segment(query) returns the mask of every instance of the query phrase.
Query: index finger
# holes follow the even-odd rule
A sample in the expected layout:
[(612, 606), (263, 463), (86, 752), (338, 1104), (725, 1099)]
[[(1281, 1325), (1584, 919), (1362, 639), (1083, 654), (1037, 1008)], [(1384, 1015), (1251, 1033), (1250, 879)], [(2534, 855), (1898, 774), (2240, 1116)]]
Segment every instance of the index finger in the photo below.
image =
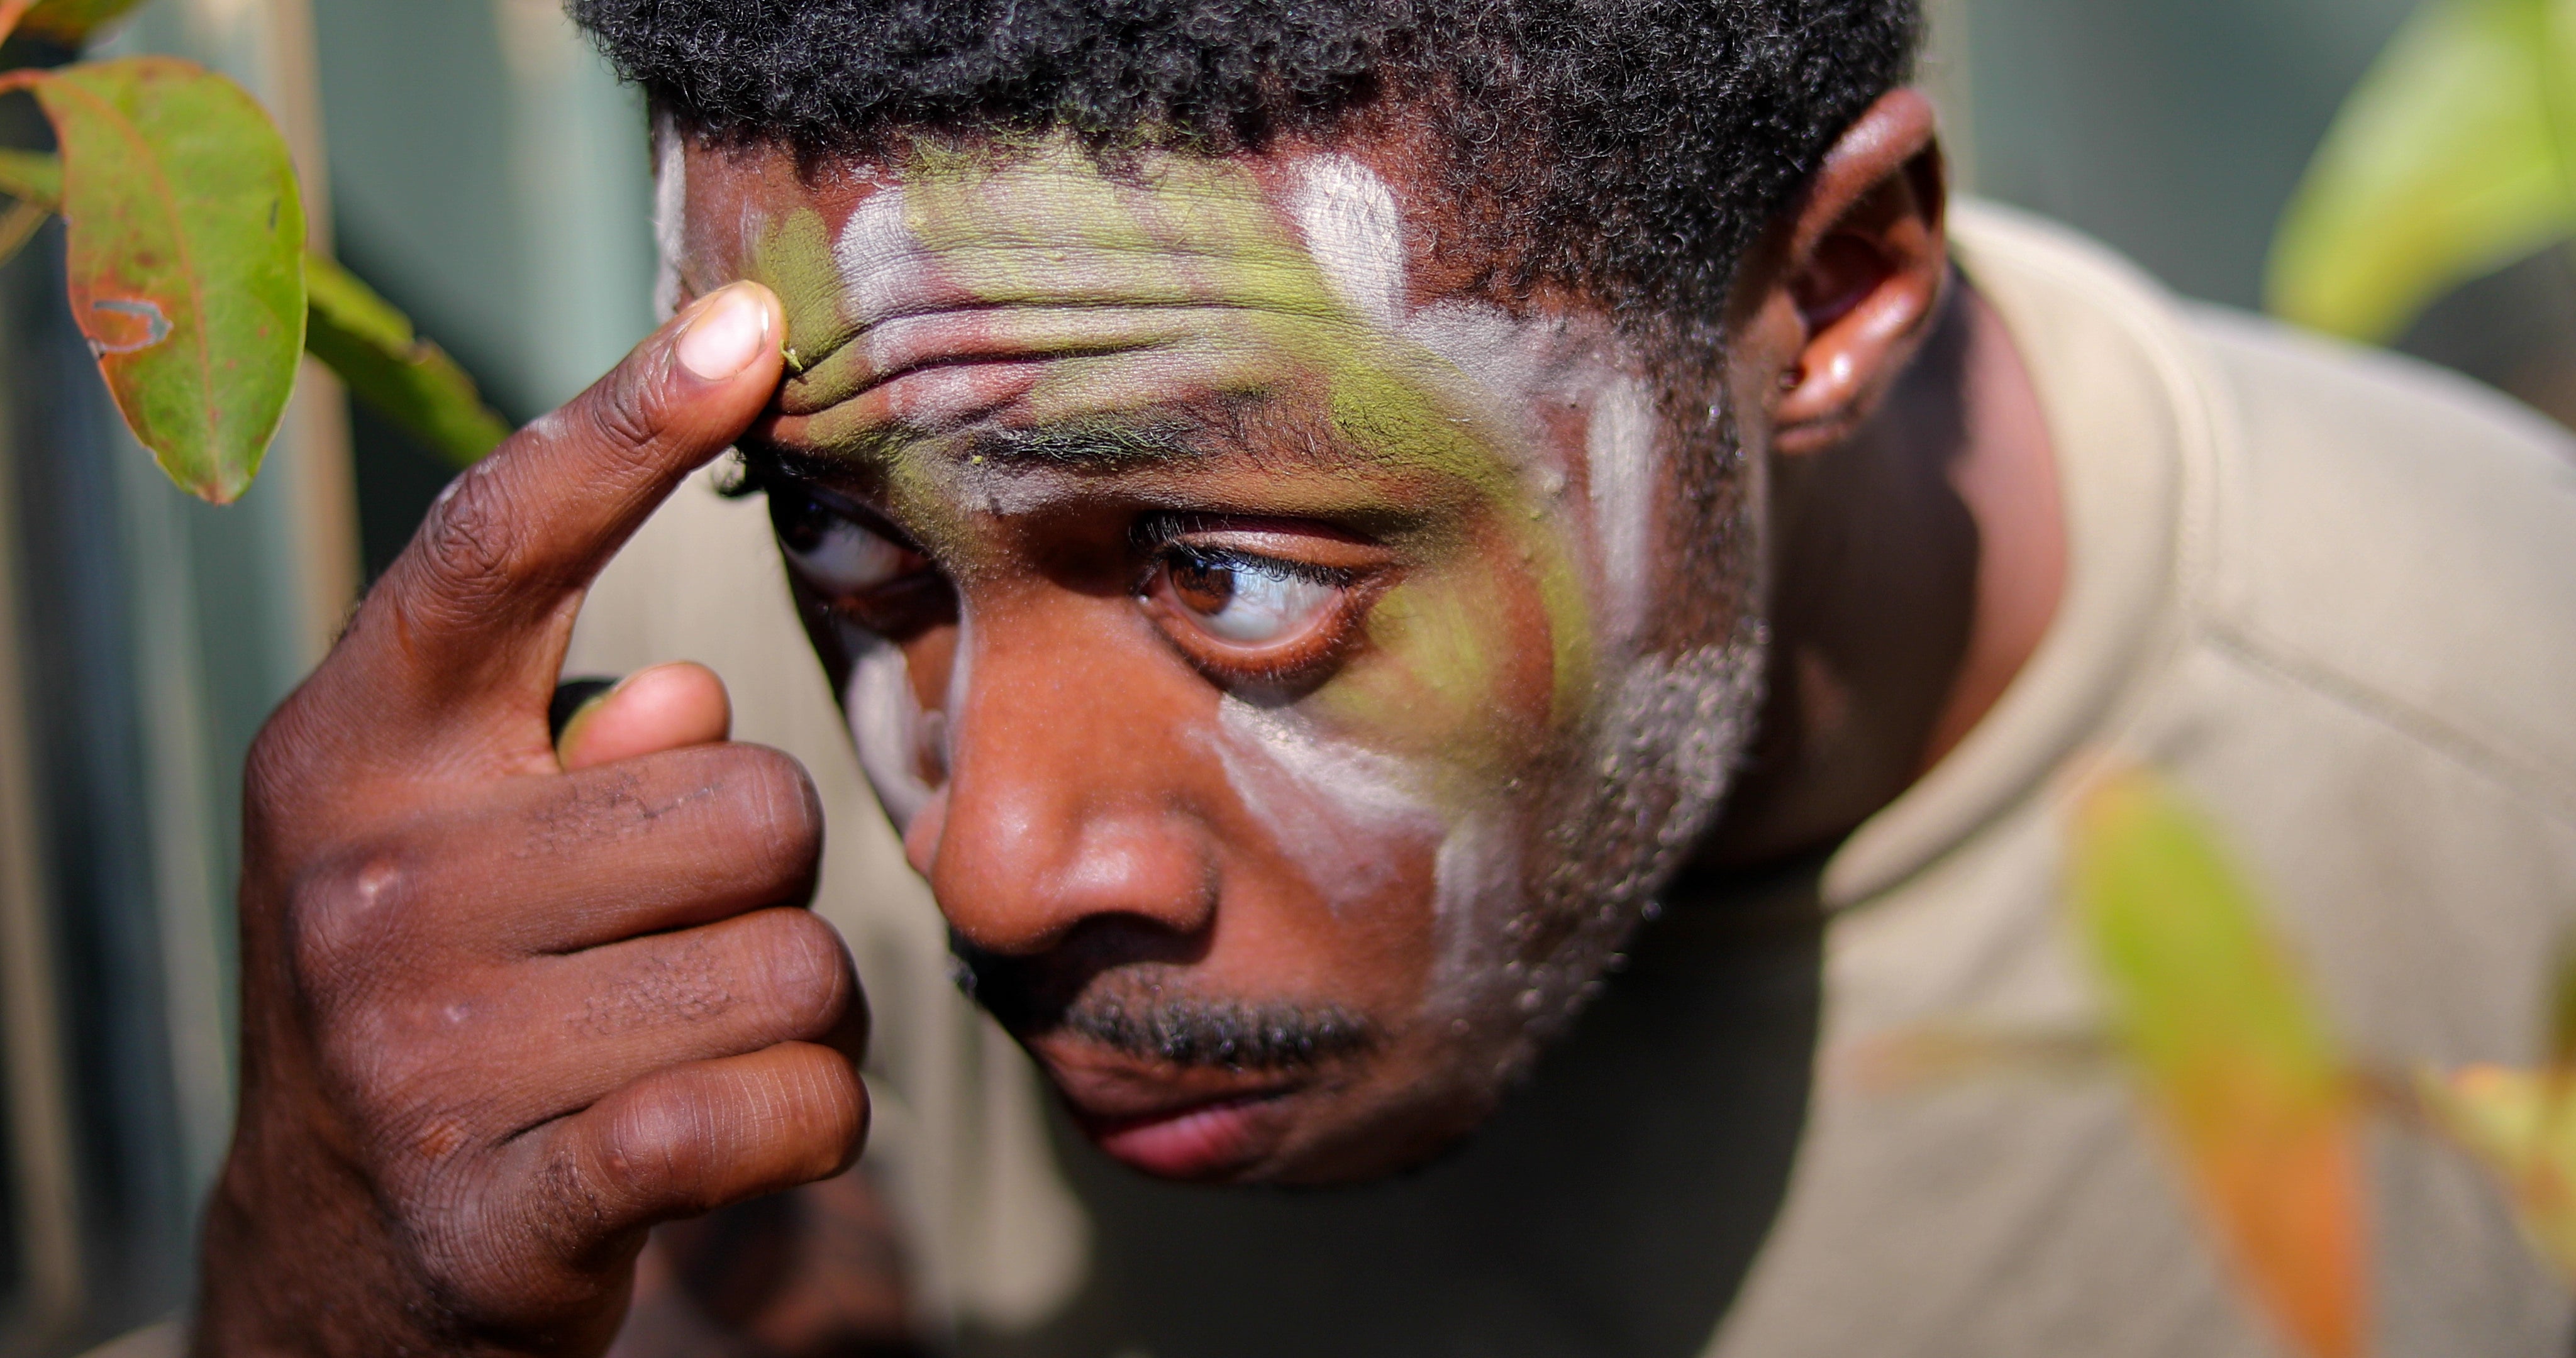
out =
[(500, 743), (529, 745), (531, 767), (553, 767), (545, 714), (580, 598), (603, 565), (686, 476), (729, 446), (770, 401), (780, 380), (783, 319), (777, 298), (758, 284), (738, 283), (702, 298), (637, 347), (617, 368), (567, 405), (527, 426), (447, 488), (412, 541), (370, 595), (317, 679), (362, 719), (373, 743), (401, 745), (403, 734), (452, 733), (458, 724), (498, 719), (512, 726)]

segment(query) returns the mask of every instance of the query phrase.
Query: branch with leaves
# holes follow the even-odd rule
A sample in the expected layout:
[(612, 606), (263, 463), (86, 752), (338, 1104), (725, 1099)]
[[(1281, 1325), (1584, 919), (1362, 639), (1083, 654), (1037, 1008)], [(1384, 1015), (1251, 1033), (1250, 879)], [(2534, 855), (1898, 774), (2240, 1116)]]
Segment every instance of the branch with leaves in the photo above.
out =
[(2502, 1187), (2530, 1239), (2576, 1286), (2576, 954), (2558, 968), (2547, 1068), (2530, 1072), (2493, 1066), (2394, 1073), (2352, 1057), (2338, 1041), (2307, 978), (2268, 924), (2257, 893), (2222, 848), (2216, 828), (2160, 776), (2130, 767), (2099, 776), (2084, 795), (2074, 826), (2067, 896), (2077, 933), (2103, 985), (2106, 1019), (2100, 1033), (2014, 1033), (1945, 1024), (1898, 1033), (1848, 1054), (1845, 1070), (1882, 1089), (2002, 1074), (2125, 1072), (2241, 1283), (2299, 1352), (2313, 1358), (2356, 1358), (2368, 1350), (2369, 1215), (2360, 1144), (2367, 1119), (2382, 1116), (2466, 1152)]
[[(0, 151), (0, 193), (15, 201), (0, 216), (0, 261), (21, 248), (50, 214), (65, 219), (70, 308), (128, 425), (175, 483), (211, 502), (228, 504), (250, 485), (292, 395), (301, 353), (310, 352), (339, 375), (355, 396), (461, 465), (492, 449), (508, 432), (458, 366), (370, 288), (327, 257), (307, 252), (303, 202), (286, 141), (256, 101), (235, 82), (175, 57), (139, 57), (0, 71), (0, 90), (33, 94), (56, 134), (58, 152)], [(18, 32), (74, 47), (139, 0), (0, 0), (0, 40)]]

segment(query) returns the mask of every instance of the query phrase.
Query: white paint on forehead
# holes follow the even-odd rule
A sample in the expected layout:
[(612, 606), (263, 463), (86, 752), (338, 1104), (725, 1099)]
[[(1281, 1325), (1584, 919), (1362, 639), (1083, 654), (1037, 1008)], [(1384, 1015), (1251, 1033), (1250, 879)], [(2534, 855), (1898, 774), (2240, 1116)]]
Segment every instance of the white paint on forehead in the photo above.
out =
[(1296, 167), (1287, 205), (1311, 256), (1343, 304), (1367, 323), (1391, 334), (1406, 316), (1406, 255), (1400, 215), (1392, 191), (1370, 168), (1346, 155), (1327, 155), (1303, 158)]
[(846, 221), (834, 245), (834, 259), (846, 289), (843, 300), (844, 318), (854, 325), (867, 327), (894, 314), (898, 298), (920, 295), (922, 290), (914, 279), (929, 264), (909, 224), (905, 194), (899, 186), (887, 186), (864, 200)]
[(657, 251), (656, 277), (653, 298), (657, 316), (666, 320), (676, 312), (680, 287), (679, 260), (686, 246), (685, 199), (687, 178), (684, 141), (670, 113), (662, 110), (655, 114), (651, 140), (656, 152), (653, 227)]
[(1562, 326), (1541, 322), (1521, 322), (1488, 305), (1461, 301), (1443, 301), (1415, 312), (1401, 327), (1402, 338), (1442, 358), (1498, 399), (1522, 401), (1555, 382), (1564, 364)]

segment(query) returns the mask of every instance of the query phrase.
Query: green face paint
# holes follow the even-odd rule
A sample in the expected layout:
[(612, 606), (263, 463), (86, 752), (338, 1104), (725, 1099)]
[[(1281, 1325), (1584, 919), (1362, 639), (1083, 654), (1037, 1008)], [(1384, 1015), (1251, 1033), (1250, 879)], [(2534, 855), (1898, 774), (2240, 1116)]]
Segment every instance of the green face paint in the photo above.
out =
[[(1582, 529), (1541, 483), (1543, 453), (1516, 423), (1507, 401), (1436, 350), (1362, 312), (1251, 171), (1231, 161), (1156, 155), (1114, 179), (1079, 149), (1053, 142), (1006, 152), (928, 158), (847, 218), (831, 251), (842, 304), (827, 314), (808, 304), (824, 267), (810, 212), (792, 212), (762, 235), (754, 267), (790, 299), (790, 341), (807, 370), (788, 385), (786, 408), (810, 413), (799, 440), (864, 461), (883, 481), (891, 512), (938, 553), (971, 560), (976, 531), (959, 506), (1028, 500), (995, 488), (1051, 480), (1045, 469), (975, 461), (995, 427), (1099, 447), (1171, 410), (1294, 408), (1329, 436), (1332, 479), (1361, 501), (1458, 506), (1460, 513), (1427, 515), (1408, 549), (1425, 562), (1376, 607), (1371, 660), (1317, 694), (1315, 711), (1356, 732), (1401, 711), (1403, 729), (1377, 731), (1375, 742), (1416, 749), (1479, 750), (1469, 775), (1480, 781), (1504, 772), (1484, 720), (1494, 709), (1492, 657), (1525, 649), (1524, 639), (1497, 634), (1493, 580), (1476, 557), (1498, 556), (1530, 579), (1545, 622), (1551, 724), (1579, 721), (1594, 691), (1595, 627), (1580, 562)], [(1000, 382), (955, 379), (919, 365), (961, 351), (1011, 354), (1028, 366)], [(1339, 242), (1345, 257), (1401, 251), (1401, 240)]]
[[(1682, 581), (1663, 544), (1710, 528), (1692, 521), (1642, 363), (1598, 316), (1515, 317), (1465, 298), (1411, 295), (1406, 235), (1393, 191), (1358, 161), (1337, 154), (1239, 162), (1144, 150), (1111, 172), (1079, 147), (1052, 142), (925, 154), (836, 193), (775, 173), (755, 192), (693, 204), (683, 269), (706, 278), (758, 276), (786, 298), (797, 359), (768, 436), (907, 535), (954, 585), (960, 619), (938, 651), (902, 650), (854, 622), (825, 637), (846, 659), (845, 705), (869, 773), (900, 820), (937, 801), (976, 729), (977, 656), (1061, 647), (1061, 671), (1010, 692), (1013, 704), (1066, 704), (1066, 730), (1105, 707), (1159, 705), (1151, 721), (1176, 728), (1166, 789), (1129, 788), (1134, 799), (1223, 825), (1224, 901), (1295, 900), (1365, 936), (1390, 914), (1426, 917), (1410, 1008), (1388, 1019), (1455, 1047), (1454, 1065), (1427, 1082), (1500, 1079), (1571, 1006), (1711, 811), (1749, 728), (1760, 661), (1740, 582)], [(1361, 540), (1375, 565), (1330, 662), (1284, 687), (1234, 682), (1150, 640), (1174, 611), (1101, 562), (1132, 552), (1149, 522)], [(1329, 569), (1226, 567), (1281, 600), (1361, 592)], [(832, 555), (828, 540), (790, 555), (817, 595), (836, 560), (890, 560), (882, 542)], [(1135, 768), (1126, 750), (1105, 748), (1083, 771)], [(1670, 624), (1675, 612), (1710, 618), (1696, 633)], [(1105, 805), (1105, 789), (1059, 802)]]

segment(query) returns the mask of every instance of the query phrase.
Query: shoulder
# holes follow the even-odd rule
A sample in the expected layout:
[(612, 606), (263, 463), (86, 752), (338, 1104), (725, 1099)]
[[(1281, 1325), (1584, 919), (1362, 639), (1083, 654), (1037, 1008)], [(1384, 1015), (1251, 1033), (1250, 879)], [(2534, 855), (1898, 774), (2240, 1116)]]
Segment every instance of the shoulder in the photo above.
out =
[(2195, 307), (2181, 312), (2234, 426), (2223, 431), (2193, 527), (2203, 536), (2191, 601), (2216, 643), (2338, 701), (2366, 709), (2567, 809), (2576, 809), (2576, 441), (2544, 418), (2464, 378), (2400, 357), (2324, 340), (2243, 314)]

